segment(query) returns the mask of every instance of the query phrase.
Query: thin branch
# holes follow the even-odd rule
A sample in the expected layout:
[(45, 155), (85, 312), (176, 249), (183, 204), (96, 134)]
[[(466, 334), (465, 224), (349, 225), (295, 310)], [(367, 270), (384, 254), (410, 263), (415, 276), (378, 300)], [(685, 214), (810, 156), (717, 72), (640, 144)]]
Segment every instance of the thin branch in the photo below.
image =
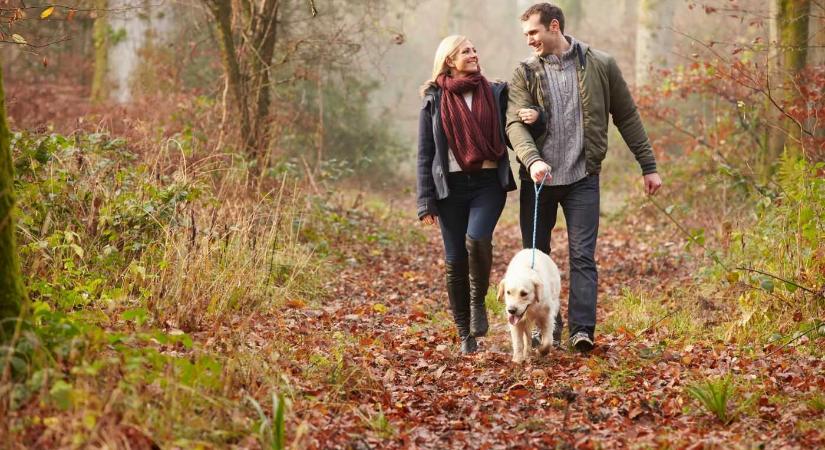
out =
[(774, 350), (765, 357), (771, 356), (781, 350), (787, 347), (792, 343), (798, 340), (807, 335), (812, 331), (816, 329), (821, 326), (821, 323), (813, 323), (815, 324), (802, 333), (781, 346)]
[(34, 44), (26, 42), (18, 42), (14, 41), (0, 40), (0, 44), (12, 44), (17, 45), (34, 48), (43, 48), (73, 39), (69, 36), (64, 36), (64, 37), (55, 41), (50, 42), (43, 44)]
[[(767, 79), (767, 90), (762, 87), (760, 83), (756, 80), (748, 73), (740, 69), (736, 71), (754, 84), (752, 85), (746, 84), (728, 75), (722, 70), (719, 72), (728, 76), (727, 77), (741, 85), (753, 90), (766, 96), (773, 106), (783, 115), (789, 119), (799, 128), (801, 132), (813, 138), (814, 134), (804, 126), (801, 122), (791, 115), (776, 101), (771, 92), (770, 88), (769, 79)], [(729, 64), (728, 59), (723, 56), (709, 45), (702, 41), (688, 34), (671, 27), (670, 29), (675, 33), (680, 35), (700, 45), (719, 59)]]
[(767, 276), (794, 286), (817, 296), (821, 298), (825, 299), (825, 295), (822, 294), (804, 286), (800, 285), (795, 282), (786, 279), (773, 274), (756, 269), (749, 268), (743, 267), (736, 267), (737, 270), (761, 274)]
[(620, 352), (626, 348), (640, 337), (657, 326), (662, 322), (673, 315), (677, 312), (681, 311), (680, 307), (672, 310), (645, 329), (635, 334), (635, 336), (627, 342), (620, 347), (617, 351), (617, 353)]

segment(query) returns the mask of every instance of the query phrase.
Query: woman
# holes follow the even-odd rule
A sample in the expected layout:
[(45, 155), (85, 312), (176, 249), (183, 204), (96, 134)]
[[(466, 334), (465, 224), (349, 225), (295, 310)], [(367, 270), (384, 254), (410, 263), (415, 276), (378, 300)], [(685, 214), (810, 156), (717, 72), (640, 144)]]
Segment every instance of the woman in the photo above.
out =
[[(484, 336), (489, 328), (485, 304), (492, 261), (492, 234), (505, 204), (506, 192), (516, 188), (507, 153), (504, 124), (507, 101), (507, 87), (505, 83), (489, 83), (481, 73), (476, 49), (465, 36), (454, 35), (443, 39), (436, 51), (432, 77), (422, 88), (423, 106), (420, 113), (417, 192), (418, 218), (427, 225), (440, 224), (445, 250), (447, 290), (453, 316), (461, 342), (461, 353), (468, 354), (477, 351), (476, 337)], [(534, 123), (538, 117), (538, 111), (520, 110), (520, 114), (526, 123)]]

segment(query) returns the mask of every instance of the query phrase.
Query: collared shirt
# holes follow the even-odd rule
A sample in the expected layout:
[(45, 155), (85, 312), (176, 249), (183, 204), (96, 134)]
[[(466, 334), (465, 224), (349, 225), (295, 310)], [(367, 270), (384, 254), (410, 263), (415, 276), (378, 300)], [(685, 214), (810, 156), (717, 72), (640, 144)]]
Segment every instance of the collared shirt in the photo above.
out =
[(581, 101), (578, 86), (576, 41), (569, 36), (570, 47), (560, 58), (552, 53), (541, 58), (548, 82), (546, 96), (549, 100), (551, 110), (548, 113), (547, 138), (541, 151), (542, 157), (551, 167), (552, 180), (549, 185), (568, 185), (580, 180), (586, 176), (585, 156), (583, 149), (583, 122)]

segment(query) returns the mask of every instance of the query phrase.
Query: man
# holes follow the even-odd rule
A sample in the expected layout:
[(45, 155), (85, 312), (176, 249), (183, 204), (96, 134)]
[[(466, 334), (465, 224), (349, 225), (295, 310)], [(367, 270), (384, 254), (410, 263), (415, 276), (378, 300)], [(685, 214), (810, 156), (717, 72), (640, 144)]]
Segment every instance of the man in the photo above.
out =
[[(549, 254), (550, 234), (555, 224), (558, 206), (562, 206), (567, 224), (570, 259), (570, 285), (568, 306), (569, 344), (578, 351), (587, 352), (593, 349), (596, 318), (597, 270), (594, 257), (599, 223), (599, 173), (607, 148), (608, 121), (610, 116), (641, 167), (645, 192), (650, 195), (655, 194), (662, 184), (650, 143), (633, 100), (614, 58), (564, 34), (565, 16), (560, 8), (548, 3), (539, 3), (528, 8), (521, 17), (523, 33), (535, 54), (516, 67), (510, 87), (506, 132), (521, 164), (520, 221), (523, 247), (532, 247), (535, 192), (533, 183), (545, 182), (539, 196), (536, 230), (536, 248)], [(533, 138), (527, 125), (535, 120), (535, 115), (525, 109), (537, 104), (546, 118), (546, 133)], [(560, 313), (556, 318), (555, 344), (560, 346), (562, 323)]]

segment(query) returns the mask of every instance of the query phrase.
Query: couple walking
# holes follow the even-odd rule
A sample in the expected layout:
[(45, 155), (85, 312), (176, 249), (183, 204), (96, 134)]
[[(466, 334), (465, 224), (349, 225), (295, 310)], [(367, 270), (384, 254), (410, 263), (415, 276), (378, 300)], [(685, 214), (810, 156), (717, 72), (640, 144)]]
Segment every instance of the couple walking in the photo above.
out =
[[(523, 248), (532, 248), (535, 183), (545, 182), (538, 199), (536, 249), (550, 254), (550, 235), (555, 223), (559, 204), (563, 208), (567, 225), (570, 260), (570, 283), (568, 309), (569, 345), (585, 353), (593, 348), (596, 319), (597, 271), (594, 257), (599, 223), (599, 171), (606, 152), (609, 115), (641, 167), (646, 194), (654, 194), (661, 185), (652, 149), (633, 100), (614, 58), (564, 33), (565, 18), (561, 8), (545, 2), (530, 6), (521, 17), (522, 30), (534, 54), (516, 67), (510, 84), (487, 81), (481, 73), (478, 53), (470, 40), (463, 36), (449, 36), (443, 40), (436, 51), (432, 77), (423, 87), (423, 105), (420, 113), (417, 173), (417, 215), (424, 224), (440, 226), (445, 250), (447, 291), (463, 354), (477, 351), (476, 337), (487, 334), (488, 324), (485, 302), (492, 263), (492, 234), (505, 204), (506, 192), (517, 189), (506, 148), (513, 148), (520, 164), (520, 224)], [(562, 317), (557, 315), (554, 344), (561, 345)]]

